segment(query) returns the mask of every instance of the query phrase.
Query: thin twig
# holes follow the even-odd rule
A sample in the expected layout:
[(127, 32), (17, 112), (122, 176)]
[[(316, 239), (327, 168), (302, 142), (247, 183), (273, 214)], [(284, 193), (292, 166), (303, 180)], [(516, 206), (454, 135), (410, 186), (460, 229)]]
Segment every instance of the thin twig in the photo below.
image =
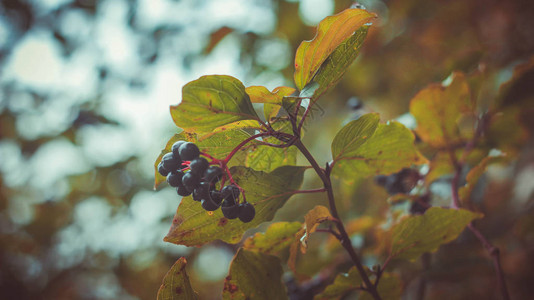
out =
[[(363, 266), (359, 257), (352, 246), (350, 238), (347, 233), (342, 222), (336, 222), (336, 226), (339, 232), (341, 245), (345, 248), (357, 269), (363, 281), (365, 290), (370, 293), (375, 300), (380, 300), (381, 298), (374, 284), (372, 284), (366, 271)], [(296, 140), (295, 145), (307, 159), (323, 182), (325, 188), (327, 192), (328, 200), (332, 216), (336, 219), (340, 220), (335, 203), (332, 185), (330, 177), (330, 169), (328, 163), (324, 170), (320, 167), (313, 156), (305, 146), (300, 139)]]
[[(466, 144), (464, 151), (460, 160), (456, 160), (456, 157), (453, 152), (450, 152), (455, 171), (454, 176), (451, 182), (452, 202), (452, 207), (458, 209), (461, 205), (458, 191), (461, 174), (469, 153), (474, 149), (478, 140), (482, 135), (485, 129), (487, 119), (490, 114), (486, 114), (480, 118), (472, 140)], [(479, 240), (492, 258), (495, 269), (499, 289), (504, 300), (508, 300), (510, 299), (500, 260), (500, 250), (492, 244), (471, 222), (467, 227)]]

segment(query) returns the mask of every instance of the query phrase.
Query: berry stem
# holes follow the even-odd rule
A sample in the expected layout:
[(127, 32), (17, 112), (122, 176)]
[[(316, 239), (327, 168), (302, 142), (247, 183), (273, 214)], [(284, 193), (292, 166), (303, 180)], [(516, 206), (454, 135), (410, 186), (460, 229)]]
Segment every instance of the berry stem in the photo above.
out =
[(307, 159), (323, 182), (328, 198), (331, 213), (333, 217), (340, 221), (335, 223), (339, 233), (341, 245), (345, 248), (357, 269), (363, 281), (365, 290), (370, 293), (375, 300), (380, 300), (381, 298), (377, 291), (377, 287), (373, 284), (371, 282), (364, 267), (363, 266), (359, 257), (352, 246), (350, 238), (346, 231), (343, 223), (339, 217), (336, 206), (333, 191), (330, 175), (331, 170), (329, 164), (327, 164), (324, 170), (320, 167), (315, 159), (300, 139), (297, 139), (294, 144)]

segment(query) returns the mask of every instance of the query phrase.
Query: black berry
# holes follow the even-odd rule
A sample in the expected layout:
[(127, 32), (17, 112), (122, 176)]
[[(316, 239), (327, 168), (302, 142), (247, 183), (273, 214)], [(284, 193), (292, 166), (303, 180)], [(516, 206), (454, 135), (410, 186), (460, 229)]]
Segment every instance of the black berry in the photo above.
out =
[(173, 144), (171, 149), (173, 154), (176, 156), (174, 157), (180, 157), (179, 153), (179, 149), (181, 145), (185, 143), (185, 141), (178, 141)]
[(161, 161), (158, 165), (158, 172), (163, 176), (167, 176), (169, 173), (169, 171), (168, 171), (163, 167), (163, 163)]
[(176, 172), (172, 172), (167, 175), (167, 181), (170, 186), (175, 187), (182, 185), (182, 178), (184, 174), (182, 171), (178, 171)]
[(203, 157), (199, 157), (193, 160), (192, 160), (190, 164), (191, 172), (193, 172), (201, 176), (203, 175), (209, 166), (209, 162), (204, 158)]
[(234, 219), (238, 217), (239, 215), (240, 207), (236, 204), (234, 199), (229, 198), (225, 198), (221, 205), (221, 209), (224, 216), (229, 219)]
[(245, 203), (241, 203), (239, 206), (239, 212), (238, 216), (241, 221), (245, 223), (247, 223), (253, 220), (255, 215), (255, 209), (253, 205), (247, 202)]
[(199, 156), (200, 152), (199, 148), (193, 143), (189, 142), (186, 142), (181, 145), (179, 149), (179, 154), (182, 159), (187, 161), (191, 161)]
[(240, 192), (239, 188), (237, 186), (233, 185), (228, 185), (223, 188), (221, 192), (224, 199), (231, 199), (235, 201), (235, 200), (239, 198)]
[(221, 168), (217, 166), (209, 166), (205, 172), (204, 173), (204, 179), (209, 182), (214, 183), (219, 182), (223, 175), (223, 172)]
[(199, 186), (193, 190), (193, 200), (197, 201), (201, 201), (202, 199), (206, 199), (210, 198), (210, 194), (209, 183), (205, 182), (201, 182)]
[(162, 165), (164, 169), (170, 172), (177, 171), (181, 166), (181, 159), (179, 158), (174, 157), (173, 153), (171, 152), (166, 154), (162, 157)]
[(219, 208), (219, 205), (210, 199), (211, 198), (201, 199), (201, 206), (207, 211), (213, 211)]
[(182, 181), (183, 185), (191, 191), (192, 191), (200, 185), (200, 176), (199, 176), (196, 174), (191, 172), (188, 172), (182, 177)]
[(176, 188), (177, 192), (178, 195), (183, 197), (188, 196), (192, 193), (185, 187), (186, 186), (181, 185)]
[(223, 200), (221, 192), (216, 190), (214, 190), (210, 192), (210, 197), (215, 203), (220, 204), (222, 201)]

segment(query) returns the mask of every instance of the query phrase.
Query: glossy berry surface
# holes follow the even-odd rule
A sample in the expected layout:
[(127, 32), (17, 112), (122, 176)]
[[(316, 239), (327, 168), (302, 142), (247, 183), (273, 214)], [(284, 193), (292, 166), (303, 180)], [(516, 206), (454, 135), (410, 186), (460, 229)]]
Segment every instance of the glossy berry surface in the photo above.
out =
[(238, 186), (232, 185), (228, 185), (223, 188), (221, 192), (224, 199), (230, 199), (235, 200), (239, 198), (240, 192), (239, 188), (236, 187)]
[(196, 174), (191, 172), (187, 172), (182, 178), (182, 182), (185, 187), (192, 191), (200, 185), (200, 176), (199, 176)]
[(193, 172), (201, 176), (203, 175), (209, 166), (209, 162), (204, 158), (203, 157), (199, 157), (193, 160), (192, 160), (190, 164), (191, 172)]
[(166, 154), (162, 157), (162, 165), (164, 169), (170, 172), (172, 172), (178, 170), (181, 166), (181, 162), (180, 158), (178, 158), (174, 157), (173, 153), (171, 152)]
[(209, 166), (204, 173), (204, 177), (206, 181), (214, 183), (220, 181), (223, 175), (223, 171), (220, 167), (216, 166)]
[(187, 143), (184, 141), (177, 141), (172, 145), (171, 150), (175, 157), (180, 157), (179, 153), (179, 149), (182, 144)]
[(177, 190), (177, 194), (180, 196), (185, 197), (185, 196), (189, 196), (191, 193), (187, 188), (182, 185), (178, 186), (176, 190)]
[(201, 202), (201, 206), (207, 211), (214, 211), (219, 208), (219, 205), (213, 201), (209, 198), (205, 199), (202, 199)]
[(163, 163), (161, 161), (158, 165), (158, 172), (163, 176), (167, 176), (169, 173), (169, 171), (168, 171), (163, 167)]
[(212, 190), (210, 193), (210, 197), (215, 203), (220, 204), (222, 201), (223, 200), (221, 192), (216, 190)]
[(223, 201), (221, 205), (221, 209), (224, 216), (229, 219), (234, 219), (238, 217), (240, 208), (239, 205), (237, 205), (233, 199), (228, 198)]
[(182, 160), (189, 161), (191, 161), (198, 157), (199, 157), (200, 151), (198, 147), (193, 143), (189, 142), (186, 142), (181, 145), (179, 149), (179, 154)]
[(181, 185), (182, 185), (182, 178), (184, 174), (182, 171), (178, 171), (176, 172), (172, 172), (167, 175), (167, 183), (172, 187), (177, 187)]
[(239, 212), (238, 216), (241, 221), (245, 223), (247, 223), (253, 220), (255, 215), (255, 209), (253, 205), (247, 202), (248, 203), (243, 203), (239, 204)]
[(194, 189), (193, 194), (193, 200), (198, 201), (202, 201), (200, 200), (205, 199), (210, 198), (210, 194), (209, 183), (205, 182), (201, 182), (198, 187)]

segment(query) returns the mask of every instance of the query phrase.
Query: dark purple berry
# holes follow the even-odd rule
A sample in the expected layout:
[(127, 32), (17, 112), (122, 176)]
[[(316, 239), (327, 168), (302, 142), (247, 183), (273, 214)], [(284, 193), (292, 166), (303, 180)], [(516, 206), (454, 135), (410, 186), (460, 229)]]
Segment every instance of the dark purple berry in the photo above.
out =
[(200, 185), (200, 176), (197, 175), (197, 174), (190, 172), (183, 174), (182, 181), (183, 185), (191, 191), (192, 191)]
[(240, 192), (239, 188), (236, 186), (232, 184), (232, 185), (225, 186), (221, 191), (222, 195), (224, 199), (230, 199), (235, 200), (239, 198)]
[(236, 204), (234, 199), (229, 198), (225, 198), (221, 205), (221, 209), (223, 213), (224, 216), (229, 219), (234, 219), (238, 217), (240, 208), (239, 205)]
[(199, 186), (200, 187), (195, 188), (193, 192), (193, 200), (198, 201), (202, 201), (200, 200), (204, 199), (210, 198), (210, 189), (209, 183), (205, 182), (201, 182)]
[(175, 187), (182, 185), (182, 178), (184, 174), (182, 171), (178, 171), (176, 172), (172, 172), (167, 175), (167, 181), (170, 186)]
[(178, 195), (183, 197), (188, 196), (192, 193), (185, 187), (186, 186), (181, 185), (176, 188), (177, 192)]
[(192, 160), (190, 164), (191, 172), (195, 173), (202, 177), (202, 176), (209, 166), (209, 162), (204, 158), (203, 157), (199, 157), (193, 160)]
[(172, 146), (171, 150), (175, 157), (180, 157), (179, 153), (179, 149), (181, 145), (185, 143), (185, 141), (178, 141), (176, 142), (172, 145)]
[(214, 183), (219, 182), (223, 175), (223, 172), (221, 168), (217, 166), (209, 166), (205, 172), (204, 173), (204, 179), (209, 182)]
[(218, 204), (220, 204), (222, 201), (223, 200), (221, 192), (216, 190), (213, 190), (210, 192), (210, 196), (213, 201)]
[(161, 161), (158, 165), (158, 172), (163, 176), (167, 176), (169, 173), (169, 171), (168, 171), (163, 167), (163, 163)]
[(164, 169), (170, 172), (177, 171), (181, 166), (181, 162), (180, 158), (178, 158), (174, 157), (173, 153), (172, 152), (165, 154), (162, 158), (162, 165)]
[(219, 205), (210, 199), (211, 198), (201, 199), (201, 206), (207, 211), (213, 211), (219, 208)]
[(241, 221), (245, 223), (247, 223), (253, 220), (255, 215), (255, 209), (253, 205), (247, 202), (239, 204), (239, 212), (238, 216)]
[(200, 152), (199, 148), (193, 143), (189, 142), (186, 142), (181, 145), (179, 149), (179, 154), (182, 160), (189, 161), (191, 161), (199, 156)]

